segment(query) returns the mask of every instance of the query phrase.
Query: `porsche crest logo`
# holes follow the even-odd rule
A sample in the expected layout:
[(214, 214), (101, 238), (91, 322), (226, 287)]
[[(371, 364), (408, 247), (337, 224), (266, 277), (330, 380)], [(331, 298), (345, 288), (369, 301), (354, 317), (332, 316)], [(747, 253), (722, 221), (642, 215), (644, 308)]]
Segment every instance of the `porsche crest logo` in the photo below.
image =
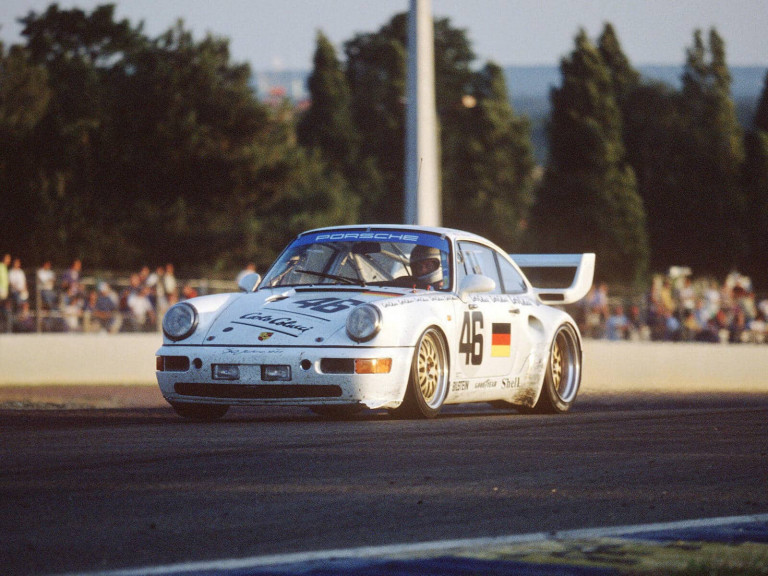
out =
[(263, 332), (259, 335), (258, 340), (260, 341), (264, 341), (269, 339), (274, 333), (272, 332)]

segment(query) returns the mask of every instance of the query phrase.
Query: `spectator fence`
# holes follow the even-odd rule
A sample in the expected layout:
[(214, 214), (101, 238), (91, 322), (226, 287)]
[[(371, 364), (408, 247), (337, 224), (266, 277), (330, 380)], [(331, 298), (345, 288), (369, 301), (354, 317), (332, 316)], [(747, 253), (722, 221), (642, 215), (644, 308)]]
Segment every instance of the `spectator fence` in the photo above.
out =
[[(722, 284), (709, 279), (691, 280), (689, 269), (672, 269), (687, 271), (681, 274), (656, 275), (648, 291), (598, 284), (581, 302), (565, 307), (577, 322), (584, 337), (589, 339), (729, 343), (768, 343), (768, 294), (754, 294), (750, 279), (733, 273)], [(69, 293), (60, 282), (54, 290), (44, 289), (34, 275), (29, 275), (29, 302), (16, 303), (9, 299), (0, 304), (0, 333), (24, 332), (29, 333), (60, 332), (161, 332), (163, 314), (172, 303), (194, 296), (238, 291), (236, 280), (201, 278), (174, 281), (173, 294), (158, 288), (160, 284), (153, 284), (146, 273), (125, 275), (112, 272), (100, 272), (79, 279), (77, 293)], [(113, 302), (101, 310), (97, 302), (100, 297)]]
[[(29, 279), (31, 301), (19, 306), (8, 300), (0, 310), (0, 333), (101, 332), (145, 332), (160, 331), (164, 311), (175, 302), (192, 296), (238, 291), (237, 283), (233, 280), (197, 278), (178, 281), (179, 294), (159, 297), (156, 290), (147, 290), (146, 297), (151, 306), (146, 306), (144, 318), (137, 318), (135, 310), (128, 307), (128, 299), (137, 289), (129, 276), (110, 273), (101, 273), (97, 275), (82, 277), (79, 281), (80, 289), (77, 294), (69, 294), (57, 286), (53, 295), (46, 294), (34, 277)], [(103, 316), (87, 304), (99, 291), (99, 287), (109, 287), (108, 295), (115, 303), (115, 310)]]

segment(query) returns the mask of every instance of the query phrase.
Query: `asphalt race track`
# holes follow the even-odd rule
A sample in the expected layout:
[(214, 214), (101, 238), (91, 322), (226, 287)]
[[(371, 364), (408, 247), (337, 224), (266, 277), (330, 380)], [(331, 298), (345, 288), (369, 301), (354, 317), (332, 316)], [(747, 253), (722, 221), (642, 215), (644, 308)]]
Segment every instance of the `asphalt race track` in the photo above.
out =
[(0, 403), (0, 566), (4, 575), (72, 573), (309, 551), (516, 534), (767, 513), (768, 509), (768, 394), (584, 396), (569, 415), (533, 416), (478, 407), (449, 409), (435, 421), (399, 421), (375, 411), (347, 421), (328, 421), (301, 409), (233, 409), (222, 422), (203, 424), (184, 421), (152, 397), (133, 406), (50, 410), (57, 405), (15, 409), (13, 402)]

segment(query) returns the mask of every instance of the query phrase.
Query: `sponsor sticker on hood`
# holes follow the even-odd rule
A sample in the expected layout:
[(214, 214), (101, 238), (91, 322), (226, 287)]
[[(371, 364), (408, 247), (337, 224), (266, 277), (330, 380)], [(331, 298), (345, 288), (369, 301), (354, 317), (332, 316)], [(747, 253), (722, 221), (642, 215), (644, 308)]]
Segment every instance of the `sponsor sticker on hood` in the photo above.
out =
[(223, 311), (209, 329), (206, 341), (220, 345), (262, 345), (275, 346), (317, 343), (343, 328), (348, 314), (356, 307), (371, 301), (396, 301), (403, 292), (371, 289), (341, 289), (333, 288), (329, 290), (321, 289), (292, 291), (279, 294), (277, 298), (267, 292), (242, 295)]
[[(234, 320), (233, 323), (245, 325), (263, 329), (267, 329), (290, 336), (297, 337), (315, 328), (307, 322), (287, 315), (277, 314), (273, 314), (263, 311), (242, 315), (238, 320)], [(259, 340), (264, 333), (261, 334)]]

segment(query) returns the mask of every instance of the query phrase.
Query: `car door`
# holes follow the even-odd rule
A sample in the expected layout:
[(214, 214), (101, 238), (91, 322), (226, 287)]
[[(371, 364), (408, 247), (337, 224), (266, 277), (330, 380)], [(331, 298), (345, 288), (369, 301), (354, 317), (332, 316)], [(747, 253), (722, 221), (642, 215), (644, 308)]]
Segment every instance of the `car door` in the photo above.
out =
[(458, 350), (456, 373), (458, 378), (466, 379), (470, 389), (481, 395), (484, 389), (490, 396), (499, 396), (500, 389), (512, 387), (520, 350), (519, 342), (521, 331), (521, 307), (514, 296), (504, 292), (525, 291), (525, 285), (518, 273), (518, 285), (513, 277), (517, 270), (492, 248), (475, 242), (461, 241), (457, 243), (457, 279), (460, 285), (462, 278), (469, 274), (479, 274), (492, 278), (496, 288), (491, 292), (470, 294), (459, 306), (457, 317), (461, 324), (456, 350)]

